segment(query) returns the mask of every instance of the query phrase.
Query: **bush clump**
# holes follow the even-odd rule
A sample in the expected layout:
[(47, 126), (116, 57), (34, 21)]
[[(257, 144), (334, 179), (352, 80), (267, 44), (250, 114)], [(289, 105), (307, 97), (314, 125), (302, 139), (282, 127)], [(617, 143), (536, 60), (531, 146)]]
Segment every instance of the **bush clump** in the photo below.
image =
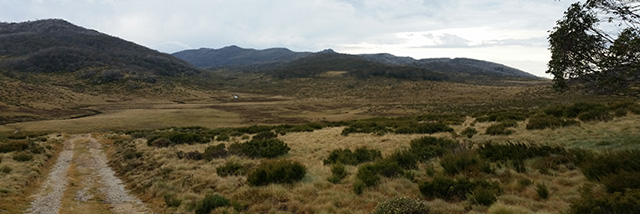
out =
[(424, 203), (420, 201), (408, 198), (393, 198), (377, 205), (375, 209), (374, 214), (429, 214), (430, 210), (429, 206)]
[(306, 173), (306, 167), (303, 165), (301, 163), (289, 160), (282, 160), (268, 161), (268, 160), (261, 163), (258, 168), (253, 171), (247, 176), (247, 180), (249, 184), (255, 186), (259, 186), (266, 185), (272, 183), (291, 183), (302, 180)]
[(233, 154), (242, 155), (252, 158), (273, 158), (282, 155), (287, 154), (290, 149), (287, 144), (282, 141), (278, 139), (268, 139), (266, 140), (253, 140), (243, 143), (236, 143), (232, 144), (229, 148), (229, 152)]
[(22, 162), (31, 161), (33, 159), (33, 155), (24, 152), (20, 152), (15, 154), (14, 154), (13, 158), (15, 161)]
[[(151, 136), (147, 141), (149, 146), (164, 147), (177, 144), (186, 144), (203, 143), (207, 143), (211, 139), (204, 134), (192, 132), (172, 131), (167, 131)], [(160, 139), (165, 138), (160, 141), (155, 141)]]
[(470, 201), (473, 203), (485, 206), (489, 206), (497, 201), (497, 195), (500, 193), (494, 188), (488, 187), (478, 186), (471, 192), (471, 196)]
[(539, 183), (541, 184), (537, 184), (536, 189), (537, 194), (539, 198), (544, 199), (548, 199), (549, 197), (549, 191), (547, 187), (544, 183)]
[(271, 131), (262, 131), (264, 132), (260, 132), (254, 136), (253, 136), (252, 140), (264, 140), (273, 139), (277, 138), (277, 134)]
[(467, 137), (467, 138), (471, 138), (476, 134), (479, 132), (474, 128), (472, 127), (468, 127), (464, 129), (460, 134)]
[(612, 213), (631, 214), (640, 213), (640, 190), (636, 189), (632, 189), (626, 192), (604, 193), (583, 193), (582, 198), (578, 201), (572, 204), (569, 213), (576, 214), (591, 214)]
[(325, 165), (339, 163), (347, 165), (356, 165), (361, 163), (373, 161), (382, 157), (381, 152), (375, 149), (368, 149), (365, 147), (360, 147), (353, 152), (348, 149), (337, 149), (332, 151), (329, 156), (323, 162)]
[(394, 132), (397, 134), (431, 134), (439, 132), (448, 132), (453, 131), (453, 129), (447, 125), (442, 123), (421, 123), (414, 122), (410, 123), (404, 124), (403, 125), (396, 128)]
[(347, 170), (346, 170), (344, 165), (337, 163), (339, 164), (334, 164), (331, 168), (332, 176), (328, 178), (328, 181), (335, 184), (340, 183), (341, 180), (345, 178), (348, 174)]
[(25, 150), (29, 148), (29, 145), (27, 141), (23, 140), (9, 140), (11, 141), (0, 142), (0, 153), (6, 153), (16, 151), (21, 151)]
[(205, 198), (200, 201), (196, 203), (195, 209), (195, 213), (198, 214), (208, 214), (215, 209), (219, 207), (223, 207), (228, 206), (231, 204), (229, 199), (225, 198), (225, 197), (218, 194), (215, 194), (211, 195), (206, 195)]
[(169, 207), (179, 207), (181, 205), (182, 201), (182, 200), (176, 198), (174, 194), (165, 194), (164, 197), (165, 204)]
[(216, 168), (216, 173), (220, 176), (224, 177), (229, 176), (236, 176), (245, 175), (249, 172), (250, 168), (250, 165), (242, 164), (235, 161), (227, 161), (225, 164)]
[(450, 201), (458, 201), (465, 200), (468, 193), (471, 193), (478, 188), (482, 188), (482, 190), (478, 190), (478, 196), (487, 192), (491, 193), (494, 195), (502, 195), (502, 190), (498, 184), (494, 182), (489, 182), (482, 180), (476, 181), (472, 181), (463, 178), (456, 180), (438, 176), (434, 178), (431, 182), (424, 182), (419, 185), (420, 191), (426, 198), (438, 198)]
[(582, 172), (589, 180), (602, 182), (609, 192), (620, 191), (629, 188), (638, 188), (640, 185), (636, 181), (640, 180), (637, 176), (640, 175), (640, 151), (636, 150), (629, 150), (625, 151), (607, 152), (600, 154), (593, 154), (583, 159), (579, 165)]
[(228, 153), (226, 149), (225, 144), (217, 144), (219, 145), (210, 146), (206, 148), (203, 154), (203, 157), (208, 160), (210, 160), (218, 158), (223, 158), (227, 157)]
[(526, 129), (531, 130), (539, 130), (549, 128), (554, 128), (565, 127), (569, 126), (578, 125), (579, 123), (578, 121), (570, 119), (563, 119), (555, 116), (545, 115), (536, 115), (531, 117), (527, 123), (526, 128)]
[(427, 137), (423, 137), (418, 139), (412, 140), (410, 143), (410, 151), (414, 153), (418, 158), (419, 160), (426, 161), (434, 157), (438, 157), (443, 155), (449, 152), (456, 147), (458, 143), (452, 140), (447, 139), (443, 138)]
[(450, 154), (443, 156), (440, 162), (446, 173), (452, 175), (456, 174), (463, 173), (467, 175), (473, 175), (482, 172), (487, 173), (491, 173), (491, 168), (490, 163), (483, 158), (475, 151), (468, 150), (460, 153)]
[(515, 132), (513, 129), (509, 129), (509, 127), (513, 127), (512, 124), (504, 122), (499, 123), (495, 124), (494, 124), (490, 126), (486, 129), (485, 134), (494, 135), (509, 135)]

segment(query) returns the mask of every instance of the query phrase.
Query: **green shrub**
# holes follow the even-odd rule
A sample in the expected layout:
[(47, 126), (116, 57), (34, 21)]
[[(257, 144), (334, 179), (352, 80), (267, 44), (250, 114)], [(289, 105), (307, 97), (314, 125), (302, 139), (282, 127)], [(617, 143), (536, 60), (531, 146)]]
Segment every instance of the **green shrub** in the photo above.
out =
[(438, 198), (450, 201), (458, 201), (465, 200), (468, 194), (479, 188), (483, 189), (478, 191), (478, 196), (482, 197), (481, 194), (486, 194), (490, 193), (497, 196), (502, 194), (502, 190), (498, 184), (494, 182), (489, 182), (481, 180), (476, 181), (472, 181), (463, 178), (456, 180), (438, 176), (434, 178), (431, 182), (424, 182), (419, 185), (420, 192), (427, 198)]
[(471, 202), (477, 204), (481, 205), (488, 206), (492, 204), (497, 201), (497, 196), (500, 192), (496, 192), (496, 190), (492, 188), (488, 188), (480, 186), (478, 186), (472, 191), (471, 196)]
[(430, 208), (424, 203), (417, 200), (406, 198), (393, 198), (377, 205), (374, 212), (376, 214), (427, 214), (430, 212)]
[(332, 183), (336, 184), (338, 183), (344, 178), (348, 175), (348, 173), (343, 164), (335, 164), (331, 167), (332, 175), (328, 180), (329, 181)]
[(568, 127), (566, 126), (578, 125), (579, 123), (578, 121), (569, 119), (562, 119), (558, 117), (546, 115), (536, 115), (531, 117), (527, 123), (526, 128), (526, 129), (531, 130), (551, 128)]
[(258, 133), (254, 136), (253, 136), (252, 140), (264, 140), (273, 139), (277, 138), (277, 134), (271, 131), (263, 131)]
[(164, 197), (165, 204), (169, 207), (179, 207), (181, 205), (182, 201), (182, 200), (176, 198), (174, 194), (165, 194)]
[(481, 157), (477, 152), (468, 150), (464, 152), (458, 153), (454, 153), (443, 156), (440, 162), (446, 173), (452, 175), (462, 173), (469, 175), (476, 174), (480, 172), (490, 173), (491, 171), (490, 163)]
[[(241, 154), (247, 156), (251, 158), (273, 158), (282, 155), (287, 154), (290, 149), (287, 144), (280, 140), (276, 139), (270, 139), (266, 140), (252, 140), (248, 142), (239, 144)], [(238, 148), (233, 148), (234, 150)], [(232, 150), (232, 148), (229, 149)]]
[(472, 138), (474, 135), (478, 133), (476, 129), (472, 127), (468, 127), (464, 129), (460, 134), (467, 137), (468, 138)]
[(538, 157), (546, 157), (552, 155), (567, 155), (568, 153), (564, 148), (556, 146), (540, 145), (530, 145), (523, 143), (509, 143), (503, 144), (489, 143), (485, 143), (487, 144), (482, 144), (478, 150), (478, 153), (483, 157), (492, 161), (504, 161), (508, 160), (521, 161), (527, 159)]
[(225, 164), (216, 168), (216, 171), (218, 175), (223, 177), (230, 176), (236, 176), (245, 175), (249, 172), (250, 168), (250, 166), (245, 164), (243, 164), (233, 161), (227, 161)]
[(529, 179), (524, 178), (519, 180), (518, 181), (518, 185), (522, 188), (524, 188), (530, 186), (533, 182)]
[(416, 154), (409, 150), (405, 150), (401, 151), (398, 151), (394, 153), (390, 156), (387, 158), (391, 161), (395, 162), (401, 167), (404, 169), (415, 169), (419, 166), (417, 165), (418, 161), (418, 157)]
[(149, 146), (162, 147), (167, 147), (173, 144), (169, 139), (165, 138), (157, 138), (152, 141), (149, 140), (150, 143), (148, 143)]
[(640, 150), (628, 150), (626, 151), (606, 152), (585, 157), (580, 163), (579, 165), (583, 173), (589, 180), (598, 181), (607, 176), (614, 176), (623, 172), (630, 172), (628, 173), (640, 172)]
[(216, 194), (213, 195), (206, 195), (204, 199), (201, 201), (197, 202), (197, 203), (195, 207), (195, 213), (198, 214), (208, 214), (213, 210), (219, 207), (222, 207), (229, 206), (231, 201), (223, 196)]
[(183, 159), (196, 160), (200, 160), (204, 159), (203, 155), (204, 154), (197, 151), (185, 152), (179, 151), (176, 153), (179, 159)]
[(482, 116), (476, 118), (477, 123), (478, 122), (493, 122), (514, 121), (522, 121), (526, 120), (530, 113), (526, 110), (522, 110), (515, 109), (511, 110), (508, 110), (499, 112), (495, 112)]
[(414, 153), (420, 160), (425, 161), (429, 160), (433, 157), (441, 156), (449, 152), (456, 147), (458, 143), (452, 140), (447, 139), (443, 138), (427, 137), (423, 137), (418, 139), (412, 140), (410, 143), (410, 151)]
[(305, 177), (306, 171), (306, 167), (303, 165), (301, 163), (289, 160), (277, 160), (273, 161), (265, 161), (260, 164), (257, 169), (253, 171), (247, 176), (247, 180), (251, 185), (255, 186), (259, 186), (266, 185), (270, 183), (292, 183), (300, 180)]
[(11, 167), (4, 165), (6, 166), (1, 167), (0, 170), (2, 172), (6, 174), (7, 174), (11, 173), (12, 169)]
[(356, 176), (356, 178), (366, 186), (368, 187), (377, 185), (380, 181), (380, 177), (378, 174), (378, 170), (376, 166), (372, 164), (367, 164), (359, 167)]
[(373, 161), (380, 158), (382, 156), (380, 151), (375, 149), (368, 149), (365, 147), (360, 147), (353, 152), (348, 149), (339, 149), (333, 150), (327, 158), (323, 162), (325, 165), (330, 164), (339, 163), (347, 165), (356, 165), (361, 163)]
[(366, 186), (363, 181), (357, 180), (353, 183), (352, 189), (356, 195), (361, 195), (363, 192)]
[(217, 136), (215, 140), (218, 141), (229, 141), (230, 139), (229, 135), (227, 134), (221, 134)]
[[(190, 132), (172, 131), (167, 131), (160, 133), (150, 137), (147, 142), (149, 146), (165, 147), (176, 144), (188, 144), (201, 143), (205, 143), (210, 141), (206, 134)], [(161, 138), (165, 138), (167, 140), (163, 140), (160, 142), (155, 141)]]
[(608, 213), (633, 214), (640, 213), (640, 190), (636, 189), (632, 189), (626, 192), (604, 193), (595, 194), (591, 193), (583, 193), (582, 198), (571, 205), (569, 213), (576, 214), (595, 214)]
[(10, 141), (0, 142), (0, 153), (6, 153), (16, 151), (21, 151), (26, 150), (29, 146), (28, 142), (23, 140), (8, 140)]
[(441, 123), (420, 123), (415, 122), (411, 123), (408, 123), (398, 127), (395, 129), (395, 133), (398, 134), (431, 134), (439, 132), (448, 132), (453, 131), (453, 129), (445, 124)]
[(640, 172), (636, 171), (632, 172), (624, 171), (617, 172), (619, 173), (602, 176), (599, 181), (606, 187), (607, 192), (611, 193), (616, 192), (623, 192), (627, 189), (640, 189)]
[(485, 134), (496, 135), (509, 135), (516, 131), (507, 128), (509, 127), (508, 125), (510, 124), (501, 123), (497, 123), (499, 124), (494, 124), (488, 127), (486, 130)]
[(206, 147), (204, 152), (203, 155), (204, 158), (208, 160), (211, 160), (217, 158), (225, 158), (228, 154), (227, 150), (225, 148), (225, 144), (218, 144), (218, 145)]
[(382, 159), (377, 161), (373, 164), (374, 170), (375, 172), (383, 176), (388, 177), (396, 177), (400, 176), (404, 174), (404, 170), (397, 162), (390, 159)]
[(135, 148), (131, 147), (127, 147), (122, 153), (123, 157), (128, 160), (130, 159), (139, 158), (143, 156), (142, 152), (138, 152)]
[(548, 199), (549, 195), (549, 191), (546, 185), (542, 183), (541, 183), (536, 186), (536, 191), (539, 198), (544, 199)]
[(13, 159), (16, 161), (22, 162), (31, 161), (33, 159), (33, 155), (27, 153), (21, 152), (14, 154)]
[(608, 108), (604, 106), (598, 106), (591, 109), (581, 112), (578, 116), (578, 118), (582, 121), (608, 121), (612, 119), (613, 119), (613, 115), (610, 113)]

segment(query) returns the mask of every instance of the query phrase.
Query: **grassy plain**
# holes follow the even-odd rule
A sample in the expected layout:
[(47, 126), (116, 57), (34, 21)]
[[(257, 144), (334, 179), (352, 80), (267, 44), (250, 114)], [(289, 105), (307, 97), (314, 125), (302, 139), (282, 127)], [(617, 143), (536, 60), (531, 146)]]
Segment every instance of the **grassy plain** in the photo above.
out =
[[(379, 185), (366, 188), (361, 195), (353, 191), (359, 166), (345, 166), (349, 175), (336, 185), (327, 180), (331, 175), (331, 166), (322, 163), (333, 150), (364, 147), (380, 150), (384, 158), (398, 151), (409, 149), (411, 140), (426, 136), (433, 136), (456, 140), (463, 148), (474, 149), (488, 142), (500, 143), (515, 142), (536, 145), (550, 145), (599, 151), (608, 150), (638, 149), (640, 140), (640, 116), (632, 113), (605, 121), (582, 122), (577, 126), (538, 130), (526, 130), (526, 121), (519, 121), (510, 135), (485, 135), (486, 128), (498, 122), (478, 122), (478, 118), (484, 114), (512, 109), (535, 112), (551, 106), (568, 105), (580, 102), (607, 103), (624, 101), (633, 102), (628, 98), (602, 96), (572, 92), (557, 94), (551, 91), (549, 81), (502, 81), (484, 85), (425, 81), (402, 81), (379, 78), (361, 80), (344, 77), (335, 72), (313, 79), (278, 80), (248, 77), (243, 77), (217, 89), (175, 87), (168, 91), (150, 88), (134, 93), (112, 93), (78, 92), (65, 87), (55, 89), (67, 93), (68, 97), (56, 98), (51, 95), (41, 95), (56, 102), (35, 101), (3, 102), (7, 109), (14, 109), (2, 116), (25, 114), (37, 119), (52, 119), (46, 120), (7, 123), (0, 126), (0, 132), (15, 132), (46, 131), (68, 133), (98, 133), (114, 162), (130, 163), (132, 168), (120, 169), (120, 175), (130, 189), (155, 210), (161, 213), (193, 213), (196, 206), (207, 194), (219, 194), (237, 203), (232, 207), (217, 208), (217, 212), (268, 213), (371, 213), (378, 204), (390, 198), (407, 197), (426, 203), (434, 213), (506, 213), (555, 213), (567, 211), (570, 205), (581, 198), (581, 191), (586, 186), (603, 187), (585, 178), (579, 168), (567, 164), (546, 170), (539, 169), (546, 159), (534, 158), (525, 161), (526, 172), (518, 172), (504, 164), (492, 163), (492, 172), (477, 177), (499, 183), (504, 193), (496, 197), (498, 201), (489, 206), (477, 205), (470, 200), (452, 201), (428, 198), (420, 193), (419, 182), (432, 181), (436, 175), (457, 178), (465, 175), (447, 175), (438, 157), (419, 163), (417, 168), (409, 170), (411, 177), (383, 178)], [(153, 133), (163, 128), (198, 126), (211, 129), (257, 125), (299, 124), (358, 120), (375, 117), (411, 117), (426, 114), (451, 114), (466, 117), (463, 123), (450, 125), (454, 132), (430, 134), (386, 134), (354, 133), (343, 135), (344, 126), (327, 127), (311, 132), (291, 132), (277, 136), (292, 149), (287, 154), (277, 158), (297, 161), (306, 166), (307, 172), (302, 181), (291, 184), (248, 185), (246, 176), (219, 176), (216, 169), (229, 161), (245, 164), (254, 168), (264, 160), (233, 155), (223, 158), (196, 160), (179, 158), (176, 152), (204, 152), (207, 147), (223, 143), (227, 148), (234, 143), (247, 142), (253, 134), (238, 134), (225, 141), (210, 140), (203, 144), (182, 144), (164, 148), (149, 146), (144, 138), (137, 138), (119, 131), (146, 130)], [(541, 198), (536, 191), (536, 184), (545, 184), (549, 191), (549, 198)], [(475, 128), (478, 133), (469, 138), (459, 134), (467, 128)], [(140, 158), (125, 158), (124, 151), (140, 152)], [(169, 206), (167, 198), (179, 200), (179, 206)], [(96, 113), (73, 117), (89, 110)]]

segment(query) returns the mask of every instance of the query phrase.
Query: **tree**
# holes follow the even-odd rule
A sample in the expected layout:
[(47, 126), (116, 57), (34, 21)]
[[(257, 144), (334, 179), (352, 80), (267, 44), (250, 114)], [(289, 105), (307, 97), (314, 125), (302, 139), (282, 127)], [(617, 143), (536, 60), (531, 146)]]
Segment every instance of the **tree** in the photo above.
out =
[(640, 0), (588, 0), (583, 4), (578, 2), (571, 5), (564, 14), (564, 17), (557, 21), (556, 25), (548, 37), (552, 57), (548, 64), (547, 72), (553, 75), (554, 89), (561, 91), (567, 90), (572, 83), (577, 83), (589, 89), (600, 92), (611, 93), (631, 92), (639, 86), (640, 74), (640, 35), (639, 31), (640, 21)]

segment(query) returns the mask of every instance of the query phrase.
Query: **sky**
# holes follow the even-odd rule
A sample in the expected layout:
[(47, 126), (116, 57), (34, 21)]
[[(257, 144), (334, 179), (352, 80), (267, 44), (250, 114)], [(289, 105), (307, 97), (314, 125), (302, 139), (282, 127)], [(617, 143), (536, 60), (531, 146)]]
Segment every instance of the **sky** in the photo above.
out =
[(162, 52), (171, 53), (187, 49), (210, 48), (220, 48), (231, 45), (247, 48), (262, 49), (277, 47), (285, 47), (295, 51), (319, 51), (330, 48), (338, 52), (354, 54), (371, 53), (389, 53), (399, 56), (409, 56), (414, 58), (463, 57), (491, 61), (511, 66), (542, 77), (551, 77), (545, 73), (550, 56), (547, 39), (548, 33), (573, 1), (543, 0), (293, 0), (182, 0), (178, 1), (156, 0), (0, 0), (0, 22), (18, 22), (54, 18), (64, 19), (74, 24), (134, 42)]

